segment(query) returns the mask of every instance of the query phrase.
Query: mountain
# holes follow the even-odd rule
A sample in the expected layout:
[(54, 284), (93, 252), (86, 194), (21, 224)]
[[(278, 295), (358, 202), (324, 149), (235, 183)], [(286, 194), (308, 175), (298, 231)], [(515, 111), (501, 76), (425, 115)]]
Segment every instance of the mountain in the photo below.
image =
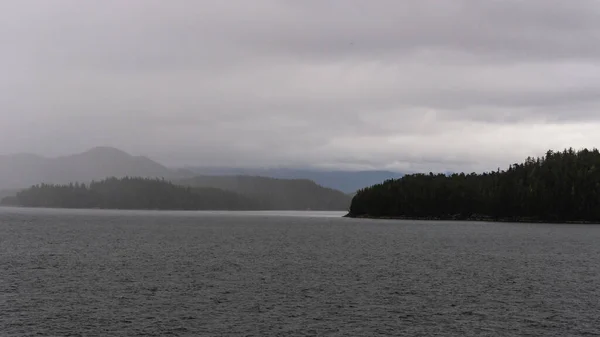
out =
[(170, 169), (146, 157), (130, 155), (118, 149), (107, 147), (97, 147), (83, 153), (55, 158), (50, 158), (29, 154), (6, 155), (0, 156), (0, 188), (5, 189), (25, 188), (35, 184), (42, 183), (63, 184), (71, 182), (89, 182), (93, 180), (99, 180), (109, 177), (123, 177), (127, 176), (146, 177), (161, 177), (167, 179), (181, 178), (184, 174)]
[[(347, 210), (351, 200), (350, 196), (338, 190), (324, 187), (308, 179), (288, 179), (238, 175), (220, 176), (200, 176), (193, 178), (194, 172), (185, 169), (175, 170), (166, 167), (146, 157), (131, 155), (118, 149), (107, 147), (97, 147), (88, 151), (74, 155), (51, 158), (28, 154), (21, 154), (0, 156), (0, 188), (4, 196), (14, 196), (18, 190), (39, 184), (52, 185), (67, 185), (71, 183), (87, 183), (112, 178), (134, 177), (139, 178), (163, 178), (176, 184), (204, 188), (195, 192), (205, 196), (204, 200), (210, 200), (209, 196), (218, 196), (216, 190), (229, 191), (227, 195), (219, 194), (220, 198), (228, 198), (235, 201), (232, 192), (240, 197), (234, 209), (295, 210)], [(294, 176), (300, 173), (291, 171), (287, 172), (276, 170), (272, 172), (281, 176)], [(334, 182), (335, 174), (331, 171), (326, 175), (317, 176), (324, 182), (327, 175)], [(54, 190), (47, 190), (54, 194)]]
[(354, 171), (275, 168), (269, 169), (217, 168), (189, 168), (174, 170), (166, 167), (144, 156), (133, 156), (116, 148), (106, 147), (97, 147), (82, 153), (54, 158), (49, 158), (31, 154), (0, 155), (0, 189), (13, 189), (26, 188), (32, 185), (40, 183), (64, 184), (71, 182), (89, 182), (93, 180), (99, 180), (109, 177), (122, 177), (126, 176), (143, 177), (162, 177), (166, 179), (176, 179), (198, 175), (221, 176), (259, 176), (282, 179), (302, 179), (314, 181), (316, 184), (350, 194), (362, 188), (393, 178), (400, 178), (403, 174), (389, 171)]
[(260, 209), (277, 210), (348, 210), (351, 201), (351, 197), (340, 191), (321, 186), (310, 180), (304, 179), (281, 179), (264, 177), (236, 175), (238, 176), (200, 176), (175, 181), (181, 185), (196, 187), (210, 187), (238, 193), (258, 203)]
[(322, 170), (280, 168), (266, 169), (223, 168), (188, 168), (188, 170), (200, 175), (212, 175), (210, 176), (233, 175), (262, 176), (266, 177), (284, 179), (306, 179), (311, 180), (321, 186), (339, 190), (345, 193), (354, 193), (360, 189), (391, 179), (397, 179), (403, 177), (402, 173), (387, 171), (350, 171), (334, 170), (330, 171)]

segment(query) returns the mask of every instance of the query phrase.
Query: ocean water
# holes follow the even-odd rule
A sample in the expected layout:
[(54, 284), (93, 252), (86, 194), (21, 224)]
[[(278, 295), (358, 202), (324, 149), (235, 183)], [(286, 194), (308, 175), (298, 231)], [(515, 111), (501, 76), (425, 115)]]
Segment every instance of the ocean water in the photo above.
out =
[(343, 213), (169, 212), (79, 211), (0, 208), (0, 336), (583, 336), (600, 335), (600, 226), (584, 225), (530, 224), (368, 220), (340, 218)]

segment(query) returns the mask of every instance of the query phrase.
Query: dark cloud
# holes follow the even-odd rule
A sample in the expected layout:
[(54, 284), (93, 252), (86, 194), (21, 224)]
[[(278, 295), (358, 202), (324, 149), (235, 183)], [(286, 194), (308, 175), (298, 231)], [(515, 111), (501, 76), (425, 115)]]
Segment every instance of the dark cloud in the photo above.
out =
[(552, 148), (594, 146), (599, 143), (600, 71), (600, 4), (593, 0), (581, 0), (575, 4), (560, 0), (453, 1), (265, 0), (242, 2), (185, 0), (174, 2), (144, 0), (87, 2), (60, 0), (49, 2), (20, 1), (0, 3), (0, 40), (4, 41), (0, 58), (0, 153), (24, 151), (63, 154), (98, 145), (113, 145), (134, 153), (147, 154), (169, 164), (259, 166), (284, 165), (438, 171), (491, 169)]

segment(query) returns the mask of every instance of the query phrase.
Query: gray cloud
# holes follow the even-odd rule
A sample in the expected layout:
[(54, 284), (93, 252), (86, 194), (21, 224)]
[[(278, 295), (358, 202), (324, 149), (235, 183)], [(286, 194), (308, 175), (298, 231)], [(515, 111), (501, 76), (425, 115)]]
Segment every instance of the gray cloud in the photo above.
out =
[(552, 148), (598, 146), (600, 119), (600, 3), (592, 0), (580, 0), (576, 5), (561, 0), (451, 1), (364, 1), (360, 0), (306, 1), (260, 0), (249, 2), (183, 0), (172, 2), (145, 0), (87, 2), (58, 0), (50, 2), (25, 1), (0, 3), (0, 40), (4, 41), (0, 58), (0, 153), (25, 152), (63, 154), (98, 145), (115, 146), (137, 154), (146, 154), (170, 165), (307, 166), (437, 171), (494, 169)]

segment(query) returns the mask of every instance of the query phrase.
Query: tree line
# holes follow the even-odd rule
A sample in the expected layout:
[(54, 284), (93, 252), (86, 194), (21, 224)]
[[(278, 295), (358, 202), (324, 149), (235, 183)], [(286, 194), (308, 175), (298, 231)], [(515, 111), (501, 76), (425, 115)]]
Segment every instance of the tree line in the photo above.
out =
[(348, 216), (353, 217), (383, 217), (437, 219), (462, 219), (561, 222), (575, 221), (588, 222), (600, 222), (600, 154), (597, 149), (576, 151), (571, 148), (556, 152), (549, 149), (543, 157), (533, 158), (529, 157), (524, 162), (510, 165), (508, 169), (482, 173), (428, 174), (412, 174), (360, 190), (353, 198)]
[(235, 193), (213, 188), (193, 188), (176, 185), (162, 179), (157, 179), (130, 177), (123, 178), (110, 178), (89, 184), (75, 183), (59, 185), (51, 184), (39, 184), (19, 192), (15, 196), (3, 198), (1, 204), (31, 207), (67, 208), (135, 209), (190, 210), (231, 210), (256, 209), (256, 203), (249, 199)]

